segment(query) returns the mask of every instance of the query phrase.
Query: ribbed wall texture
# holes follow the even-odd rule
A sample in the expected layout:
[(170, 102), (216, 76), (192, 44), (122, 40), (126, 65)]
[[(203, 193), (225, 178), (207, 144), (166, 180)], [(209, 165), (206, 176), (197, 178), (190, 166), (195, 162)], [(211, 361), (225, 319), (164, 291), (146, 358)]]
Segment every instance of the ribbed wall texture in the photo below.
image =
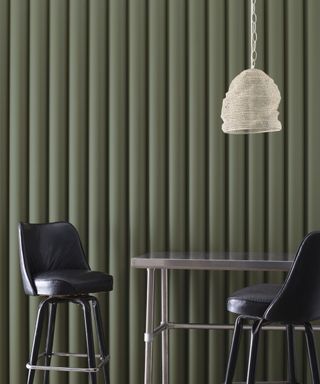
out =
[[(320, 48), (320, 0), (258, 0), (258, 68), (264, 69), (274, 78), (282, 94), (281, 110), (282, 132), (268, 135), (228, 137), (222, 133), (220, 114), (222, 100), (232, 78), (249, 65), (249, 0), (0, 0), (0, 361), (0, 382), (14, 384), (25, 383), (25, 366), (28, 356), (38, 300), (26, 298), (22, 290), (18, 260), (17, 224), (19, 220), (37, 222), (69, 219), (79, 230), (92, 267), (114, 274), (115, 288), (109, 297), (101, 295), (108, 341), (111, 352), (111, 375), (113, 384), (142, 384), (143, 378), (145, 291), (145, 273), (130, 268), (130, 258), (149, 250), (219, 250), (294, 251), (307, 230), (320, 229)], [(222, 322), (234, 319), (225, 313), (225, 298), (229, 291), (250, 282), (283, 280), (282, 274), (205, 272), (189, 273), (178, 271), (170, 274), (170, 315), (173, 320)], [(230, 336), (220, 332), (177, 331), (170, 336), (170, 384), (217, 384), (222, 383)], [(284, 343), (278, 332), (261, 341), (258, 378), (282, 379), (286, 373)], [(59, 318), (54, 348), (61, 350), (84, 348), (79, 310), (63, 308), (58, 312)], [(299, 381), (307, 384), (308, 368), (304, 353), (303, 339), (298, 337), (298, 362)], [(52, 374), (52, 384), (82, 384), (88, 382), (85, 375)], [(155, 384), (160, 384), (159, 343), (155, 355)], [(245, 358), (241, 357), (238, 378), (244, 373)]]

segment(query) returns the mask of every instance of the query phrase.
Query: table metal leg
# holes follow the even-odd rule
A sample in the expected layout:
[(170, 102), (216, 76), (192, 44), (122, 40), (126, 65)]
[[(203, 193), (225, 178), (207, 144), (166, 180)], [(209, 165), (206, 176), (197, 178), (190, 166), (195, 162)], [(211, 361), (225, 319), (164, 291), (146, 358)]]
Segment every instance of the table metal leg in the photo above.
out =
[(146, 331), (144, 336), (145, 344), (145, 367), (144, 380), (144, 384), (152, 384), (152, 345), (153, 341), (154, 319), (154, 285), (155, 269), (147, 268), (147, 289), (146, 312)]
[[(162, 269), (161, 272), (161, 324), (168, 324), (168, 269)], [(168, 343), (168, 329), (165, 329), (162, 333), (162, 384), (168, 384), (169, 380), (169, 374)]]

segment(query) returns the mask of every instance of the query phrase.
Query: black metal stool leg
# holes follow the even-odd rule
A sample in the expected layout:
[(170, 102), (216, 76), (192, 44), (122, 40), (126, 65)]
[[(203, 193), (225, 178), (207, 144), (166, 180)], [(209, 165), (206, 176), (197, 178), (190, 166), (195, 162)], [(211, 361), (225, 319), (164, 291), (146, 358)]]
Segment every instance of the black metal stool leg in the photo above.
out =
[(286, 327), (287, 342), (288, 358), (288, 382), (291, 384), (297, 384), (295, 370), (295, 361), (294, 342), (294, 338), (293, 334), (294, 330), (292, 324), (288, 324)]
[[(94, 345), (93, 338), (92, 324), (91, 309), (90, 302), (87, 300), (81, 299), (83, 300), (79, 300), (81, 303), (83, 311), (84, 317), (85, 326), (86, 340), (87, 347), (88, 361), (88, 367), (91, 368), (96, 368), (95, 357)], [(95, 372), (90, 372), (89, 375), (92, 384), (96, 384), (97, 382), (97, 373)]]
[(320, 384), (319, 371), (317, 357), (314, 339), (313, 331), (310, 323), (306, 323), (304, 324), (305, 328), (305, 335), (306, 339), (309, 358), (310, 366), (312, 374), (312, 376), (313, 384)]
[[(50, 303), (49, 313), (48, 318), (48, 325), (46, 342), (45, 353), (45, 364), (46, 366), (50, 366), (52, 354), (53, 342), (55, 323), (56, 315), (57, 303)], [(49, 384), (49, 371), (44, 371), (44, 376), (43, 383), (45, 384)]]
[[(48, 307), (48, 302), (44, 301), (39, 304), (37, 317), (34, 335), (33, 343), (31, 351), (30, 359), (29, 364), (32, 365), (36, 365), (37, 362), (40, 343), (43, 325), (45, 313)], [(27, 381), (27, 384), (32, 384), (34, 379), (35, 371), (34, 369), (29, 369)]]
[(227, 367), (225, 380), (225, 384), (231, 384), (234, 375), (237, 358), (240, 341), (241, 334), (243, 323), (244, 320), (242, 316), (239, 316), (236, 320), (234, 330), (230, 353)]
[(252, 326), (251, 335), (250, 351), (249, 356), (248, 368), (246, 384), (254, 384), (255, 382), (255, 374), (257, 355), (260, 330), (263, 323), (262, 319), (254, 322)]
[[(93, 306), (96, 325), (98, 339), (101, 358), (104, 359), (108, 356), (105, 343), (103, 328), (100, 309), (99, 303), (97, 299), (93, 301)], [(109, 363), (107, 363), (102, 366), (104, 377), (104, 383), (106, 384), (110, 384), (109, 373)]]

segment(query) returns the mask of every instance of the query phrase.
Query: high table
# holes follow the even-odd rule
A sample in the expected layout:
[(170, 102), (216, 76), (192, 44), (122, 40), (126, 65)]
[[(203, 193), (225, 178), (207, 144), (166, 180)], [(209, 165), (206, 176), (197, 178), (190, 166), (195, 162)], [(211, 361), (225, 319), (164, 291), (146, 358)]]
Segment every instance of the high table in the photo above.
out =
[[(161, 334), (162, 340), (162, 384), (168, 384), (168, 333), (169, 329), (232, 329), (234, 325), (202, 324), (188, 324), (174, 323), (169, 321), (168, 307), (168, 270), (213, 270), (236, 271), (288, 271), (292, 263), (293, 255), (287, 254), (271, 253), (235, 252), (152, 252), (131, 259), (131, 266), (137, 268), (147, 269), (146, 316), (146, 327), (144, 336), (145, 346), (145, 361), (144, 384), (152, 384), (152, 346), (153, 340), (156, 335)], [(155, 298), (154, 291), (156, 270), (161, 270), (161, 321), (158, 326), (154, 327), (154, 316)], [(270, 329), (283, 329), (279, 326), (269, 326)]]

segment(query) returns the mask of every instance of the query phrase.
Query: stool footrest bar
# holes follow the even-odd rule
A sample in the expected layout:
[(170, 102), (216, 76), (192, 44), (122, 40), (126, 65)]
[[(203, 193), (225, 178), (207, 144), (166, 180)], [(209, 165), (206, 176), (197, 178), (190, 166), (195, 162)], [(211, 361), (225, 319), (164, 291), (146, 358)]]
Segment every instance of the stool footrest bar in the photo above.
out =
[[(26, 364), (26, 368), (30, 370), (34, 370), (55, 371), (78, 372), (88, 373), (97, 372), (101, 369), (102, 366), (109, 362), (110, 358), (110, 356), (109, 355), (103, 358), (101, 355), (97, 354), (96, 353), (95, 357), (100, 360), (100, 361), (97, 367), (92, 368), (86, 367), (82, 368), (76, 367), (67, 367), (53, 366), (37, 365), (33, 365), (29, 363)], [(56, 352), (51, 354), (51, 356), (68, 357), (88, 357), (88, 355), (86, 354), (74, 353), (70, 353)], [(43, 353), (38, 356), (38, 359), (45, 356), (45, 353)]]
[[(88, 357), (88, 355), (87, 354), (79, 353), (73, 353), (57, 352), (53, 352), (52, 351), (51, 356), (68, 357)], [(95, 354), (95, 357), (101, 359), (102, 359), (101, 355), (99, 354)], [(40, 355), (38, 356), (40, 357), (45, 356), (45, 353), (44, 353)], [(108, 358), (110, 357), (108, 356), (107, 356)]]
[(30, 365), (28, 362), (26, 365), (27, 369), (32, 370), (38, 370), (57, 371), (77, 372), (89, 373), (96, 372), (100, 371), (99, 370), (99, 368), (86, 368), (66, 367), (52, 366), (34, 365)]

